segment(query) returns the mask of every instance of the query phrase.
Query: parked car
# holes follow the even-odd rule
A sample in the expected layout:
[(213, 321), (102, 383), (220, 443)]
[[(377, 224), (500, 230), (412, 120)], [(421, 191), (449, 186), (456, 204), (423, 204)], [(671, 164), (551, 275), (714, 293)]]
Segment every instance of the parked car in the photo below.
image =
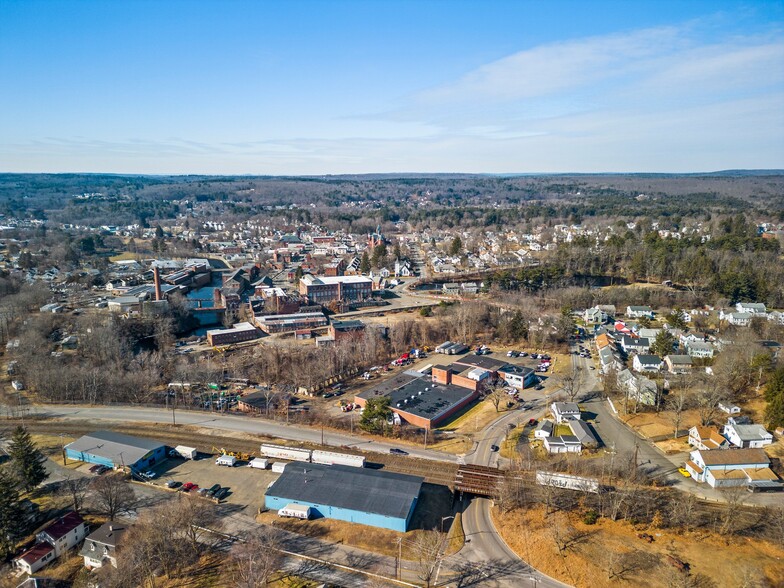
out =
[(389, 453), (390, 451), (390, 454), (404, 455), (408, 455), (408, 452), (398, 448), (390, 448)]
[(215, 484), (209, 488), (206, 492), (207, 496), (214, 496), (221, 488), (220, 484)]
[(678, 467), (679, 474), (680, 473), (685, 477), (690, 478), (691, 476), (690, 472), (686, 469), (682, 467), (680, 467), (679, 469)]
[(206, 488), (199, 488), (197, 492), (198, 495), (201, 496), (206, 496), (208, 492), (208, 489)]
[(227, 487), (222, 487), (212, 496), (219, 501), (223, 499), (227, 496), (229, 492), (229, 488)]
[(181, 486), (180, 490), (184, 492), (190, 492), (194, 490), (198, 490), (199, 486), (196, 484), (191, 482), (187, 482)]
[(174, 480), (171, 480), (167, 481), (166, 486), (168, 488), (177, 488), (182, 485), (181, 482)]
[(99, 474), (102, 468), (103, 468), (107, 467), (99, 464), (95, 464), (89, 468), (89, 472), (95, 474)]
[(157, 475), (154, 471), (149, 470), (142, 473), (142, 476), (149, 479), (154, 479), (158, 476)]
[(491, 445), (491, 451), (495, 452), (499, 451), (499, 446), (495, 445)]
[(531, 418), (530, 420), (529, 418), (528, 424), (529, 426), (533, 426), (537, 425), (538, 422), (536, 418)]
[(544, 389), (544, 385), (540, 383), (538, 383), (535, 387), (534, 389), (538, 391)]

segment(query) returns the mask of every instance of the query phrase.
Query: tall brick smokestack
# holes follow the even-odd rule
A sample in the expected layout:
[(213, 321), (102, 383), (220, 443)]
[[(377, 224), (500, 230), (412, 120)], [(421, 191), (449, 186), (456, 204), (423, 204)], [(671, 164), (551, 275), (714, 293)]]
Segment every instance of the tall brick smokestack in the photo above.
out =
[(162, 300), (162, 295), (160, 279), (160, 273), (159, 269), (156, 265), (153, 269), (154, 275), (155, 298), (156, 302)]

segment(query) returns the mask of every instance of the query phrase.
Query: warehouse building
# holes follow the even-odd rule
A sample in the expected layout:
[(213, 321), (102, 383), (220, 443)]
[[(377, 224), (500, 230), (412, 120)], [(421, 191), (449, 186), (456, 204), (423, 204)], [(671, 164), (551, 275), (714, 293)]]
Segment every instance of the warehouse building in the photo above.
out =
[(327, 465), (308, 463), (288, 463), (280, 476), (265, 492), (265, 504), (268, 509), (279, 510), (293, 504), (309, 507), (313, 516), (335, 519), (403, 532), (407, 531), (418, 500), (424, 479), (420, 477), (341, 465)]
[(97, 431), (84, 436), (65, 446), (66, 457), (74, 460), (103, 465), (109, 467), (127, 467), (135, 471), (146, 469), (166, 458), (165, 445), (153, 440), (139, 438), (110, 431)]
[(206, 333), (208, 344), (212, 346), (223, 345), (259, 339), (261, 336), (256, 327), (247, 322), (240, 322), (233, 325), (233, 327), (226, 329), (216, 329), (210, 330)]
[(299, 293), (305, 296), (314, 304), (326, 305), (332, 302), (352, 302), (364, 300), (370, 298), (372, 294), (372, 279), (361, 276), (324, 276), (318, 277), (308, 274), (300, 278)]
[(432, 378), (423, 377), (415, 378), (391, 390), (381, 387), (373, 388), (355, 396), (355, 402), (363, 407), (369, 398), (380, 396), (390, 396), (390, 409), (402, 419), (415, 426), (429, 429), (442, 423), (479, 398), (478, 388), (470, 388), (443, 382), (437, 374), (437, 368), (434, 366)]

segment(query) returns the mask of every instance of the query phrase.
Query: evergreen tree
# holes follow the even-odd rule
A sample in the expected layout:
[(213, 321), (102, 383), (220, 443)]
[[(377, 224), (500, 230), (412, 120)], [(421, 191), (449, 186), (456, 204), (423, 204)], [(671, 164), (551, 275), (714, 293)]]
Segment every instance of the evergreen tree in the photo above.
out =
[(389, 407), (390, 403), (390, 397), (378, 397), (368, 399), (367, 401), (360, 420), (359, 427), (366, 432), (374, 434), (383, 434), (387, 426), (387, 422), (392, 415), (392, 411)]
[(765, 421), (769, 429), (774, 429), (784, 425), (784, 366), (774, 371), (768, 383), (765, 392), (765, 399), (767, 403), (765, 411)]
[(449, 250), (449, 253), (454, 256), (460, 254), (462, 250), (463, 246), (462, 241), (459, 236), (456, 236), (451, 243)]
[(658, 356), (663, 357), (672, 353), (675, 340), (671, 333), (663, 329), (659, 333), (650, 348), (651, 353)]
[(161, 225), (157, 225), (155, 229), (155, 237), (158, 239), (162, 239), (164, 238), (164, 234), (163, 229), (159, 226)]
[(12, 466), (16, 474), (18, 481), (27, 492), (31, 491), (48, 478), (49, 475), (45, 467), (46, 458), (34, 443), (27, 430), (21, 424), (13, 431), (9, 445), (9, 454), (11, 458)]
[(370, 259), (367, 250), (363, 254), (361, 259), (360, 266), (360, 273), (366, 274), (370, 271), (371, 267)]
[(23, 530), (24, 524), (22, 511), (15, 479), (5, 468), (0, 468), (0, 514), (0, 556), (3, 560), (14, 552), (16, 545), (16, 539)]

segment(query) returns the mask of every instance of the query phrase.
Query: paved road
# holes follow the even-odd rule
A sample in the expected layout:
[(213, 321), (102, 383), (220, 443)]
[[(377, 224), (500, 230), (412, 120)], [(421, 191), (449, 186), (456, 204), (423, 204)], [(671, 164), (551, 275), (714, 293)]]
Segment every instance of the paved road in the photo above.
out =
[[(322, 434), (320, 429), (280, 423), (238, 415), (220, 415), (213, 413), (176, 410), (176, 421), (178, 425), (191, 425), (213, 429), (267, 435), (289, 440), (321, 444)], [(162, 409), (112, 406), (94, 406), (46, 405), (30, 407), (30, 414), (56, 419), (109, 422), (141, 422), (171, 424), (171, 413)], [(333, 432), (325, 431), (322, 436), (325, 444), (337, 447), (350, 447), (367, 451), (386, 453), (396, 444)], [(457, 456), (441, 452), (406, 446), (406, 451), (413, 457), (445, 462), (457, 462)]]
[[(452, 569), (461, 569), (468, 573), (473, 571), (477, 586), (505, 588), (505, 587), (538, 586), (560, 588), (567, 586), (537, 571), (517, 556), (507, 545), (497, 532), (491, 518), (492, 500), (484, 498), (474, 497), (464, 499), (466, 505), (463, 511), (462, 520), (466, 543), (459, 553), (449, 558), (448, 563)], [(466, 456), (466, 463), (480, 465), (498, 466), (500, 458), (497, 452), (492, 449), (492, 445), (501, 446), (509, 430), (510, 423), (516, 426), (532, 417), (541, 415), (543, 408), (535, 408), (527, 413), (517, 409), (502, 416), (485, 428), (474, 452)]]

